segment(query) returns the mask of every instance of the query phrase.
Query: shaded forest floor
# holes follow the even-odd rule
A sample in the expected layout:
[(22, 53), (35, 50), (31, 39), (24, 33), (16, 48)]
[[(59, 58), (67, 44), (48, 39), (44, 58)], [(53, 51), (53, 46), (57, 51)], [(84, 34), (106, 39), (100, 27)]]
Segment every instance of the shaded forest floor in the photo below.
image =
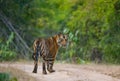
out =
[(33, 67), (33, 63), (23, 62), (25, 63), (19, 62), (16, 63), (0, 63), (0, 72), (9, 72), (14, 76), (18, 78), (18, 81), (120, 81), (120, 66), (118, 65), (102, 65), (92, 64), (82, 65), (84, 64), (80, 65), (70, 64), (59, 63), (55, 63), (54, 68), (57, 71), (53, 73), (48, 73), (47, 75), (43, 75), (42, 72), (42, 67), (40, 63), (39, 62), (38, 73), (36, 74), (32, 73)]

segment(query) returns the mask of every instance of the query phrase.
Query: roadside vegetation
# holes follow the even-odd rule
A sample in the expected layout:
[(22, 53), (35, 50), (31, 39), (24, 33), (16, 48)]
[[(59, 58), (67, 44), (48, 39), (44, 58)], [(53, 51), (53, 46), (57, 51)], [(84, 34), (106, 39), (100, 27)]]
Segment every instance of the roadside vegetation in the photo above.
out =
[(38, 37), (48, 37), (58, 33), (58, 32), (62, 32), (69, 35), (69, 44), (68, 48), (64, 49), (61, 48), (57, 56), (57, 60), (60, 60), (69, 62), (80, 63), (84, 63), (87, 61), (94, 61), (98, 63), (104, 62), (105, 63), (111, 63), (120, 64), (120, 0), (0, 0), (0, 61), (15, 61), (22, 58), (23, 59), (31, 59), (32, 51), (32, 45), (34, 40)]
[(7, 67), (2, 67), (4, 66), (0, 67), (0, 81), (37, 81), (37, 79), (29, 75), (25, 72), (16, 68), (10, 67), (11, 66)]

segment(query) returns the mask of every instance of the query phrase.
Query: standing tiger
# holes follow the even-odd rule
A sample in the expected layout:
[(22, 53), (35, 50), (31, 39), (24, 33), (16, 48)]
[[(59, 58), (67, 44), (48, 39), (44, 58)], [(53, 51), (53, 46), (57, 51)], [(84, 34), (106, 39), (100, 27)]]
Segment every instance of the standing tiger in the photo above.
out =
[(61, 47), (66, 47), (68, 43), (68, 39), (67, 35), (61, 34), (62, 33), (55, 35), (52, 37), (46, 39), (42, 38), (39, 38), (35, 40), (33, 45), (34, 51), (33, 55), (32, 56), (33, 60), (34, 58), (34, 66), (33, 73), (37, 73), (38, 63), (38, 58), (39, 56), (42, 57), (43, 60), (42, 67), (43, 74), (47, 74), (46, 70), (46, 66), (47, 66), (47, 70), (51, 73), (56, 71), (54, 69), (53, 71), (53, 66), (56, 56), (57, 52), (60, 46)]

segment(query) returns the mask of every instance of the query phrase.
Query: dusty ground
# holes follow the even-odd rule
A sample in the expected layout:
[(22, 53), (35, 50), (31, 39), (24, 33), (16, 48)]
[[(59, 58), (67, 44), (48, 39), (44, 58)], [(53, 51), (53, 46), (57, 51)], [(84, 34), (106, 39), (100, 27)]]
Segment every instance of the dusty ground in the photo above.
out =
[[(9, 68), (10, 67), (18, 69), (24, 72), (28, 75), (35, 78), (38, 81), (120, 81), (120, 66), (112, 65), (97, 65), (93, 64), (83, 65), (65, 64), (55, 63), (54, 68), (57, 71), (53, 73), (48, 73), (47, 75), (43, 75), (42, 73), (42, 69), (41, 64), (39, 64), (38, 73), (36, 74), (32, 73), (33, 67), (33, 63), (0, 63), (0, 66), (3, 67)], [(27, 78), (29, 77), (25, 77), (23, 78)], [(23, 80), (25, 81), (27, 79)], [(20, 73), (19, 71), (18, 74)]]

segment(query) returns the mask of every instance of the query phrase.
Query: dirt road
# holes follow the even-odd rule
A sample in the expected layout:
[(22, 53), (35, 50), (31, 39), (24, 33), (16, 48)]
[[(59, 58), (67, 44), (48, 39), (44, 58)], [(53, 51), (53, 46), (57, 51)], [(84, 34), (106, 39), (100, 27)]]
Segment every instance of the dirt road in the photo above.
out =
[(93, 65), (95, 64), (89, 65), (82, 65), (66, 64), (61, 64), (57, 63), (54, 65), (54, 69), (57, 71), (53, 73), (48, 73), (47, 75), (43, 75), (42, 73), (42, 69), (41, 64), (39, 64), (38, 71), (38, 73), (36, 74), (32, 73), (33, 68), (33, 64), (26, 63), (22, 64), (21, 63), (7, 64), (3, 63), (5, 64), (0, 64), (0, 66), (9, 67), (11, 67), (19, 69), (25, 72), (29, 75), (36, 78), (39, 81), (120, 81), (120, 66), (116, 66), (104, 65)]

